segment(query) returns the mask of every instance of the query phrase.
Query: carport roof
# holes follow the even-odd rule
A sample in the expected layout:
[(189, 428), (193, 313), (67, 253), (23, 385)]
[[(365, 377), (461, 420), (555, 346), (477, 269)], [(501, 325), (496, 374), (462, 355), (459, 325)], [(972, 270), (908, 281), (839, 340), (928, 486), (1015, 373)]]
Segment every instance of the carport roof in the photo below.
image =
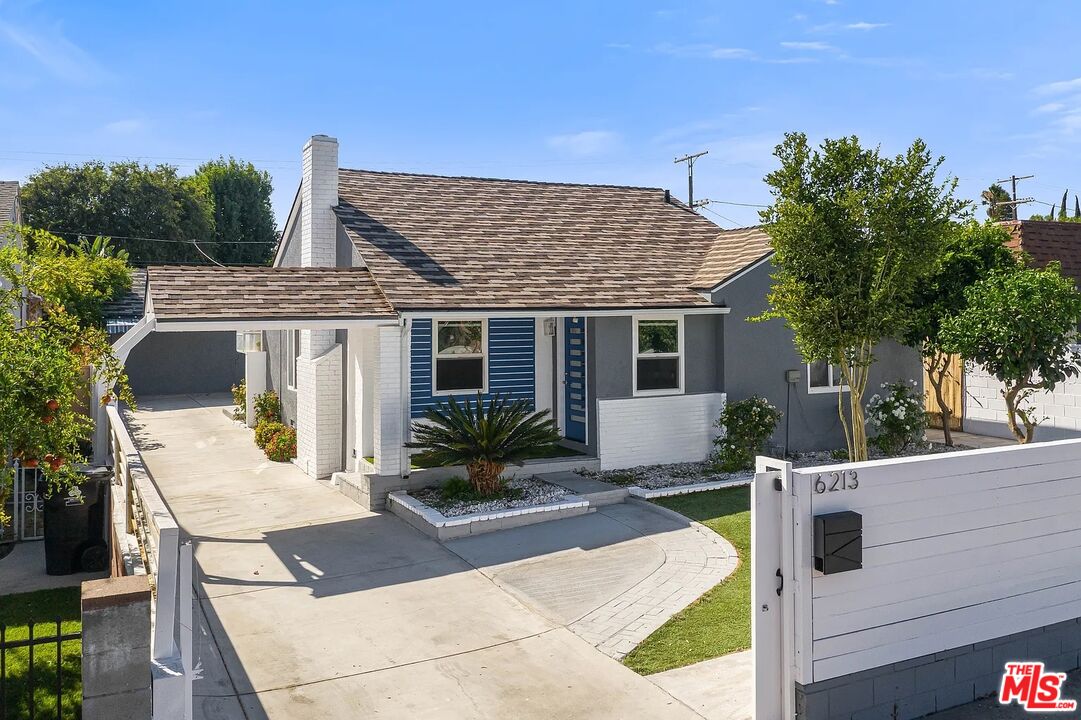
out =
[(379, 319), (395, 319), (396, 315), (366, 268), (231, 267), (199, 266), (149, 266), (147, 270), (147, 307), (159, 321), (185, 322), (192, 321), (223, 321), (298, 320), (315, 318), (340, 320)]

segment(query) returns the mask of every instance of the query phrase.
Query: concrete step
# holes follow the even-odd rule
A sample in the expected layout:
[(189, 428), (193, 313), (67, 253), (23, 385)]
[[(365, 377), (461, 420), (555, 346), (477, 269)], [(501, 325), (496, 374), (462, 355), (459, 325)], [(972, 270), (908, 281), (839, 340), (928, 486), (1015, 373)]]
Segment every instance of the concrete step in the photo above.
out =
[(588, 501), (590, 507), (597, 507), (624, 502), (629, 495), (628, 489), (594, 479), (581, 476), (573, 472), (556, 472), (536, 475), (538, 478), (549, 483), (565, 488), (574, 494)]

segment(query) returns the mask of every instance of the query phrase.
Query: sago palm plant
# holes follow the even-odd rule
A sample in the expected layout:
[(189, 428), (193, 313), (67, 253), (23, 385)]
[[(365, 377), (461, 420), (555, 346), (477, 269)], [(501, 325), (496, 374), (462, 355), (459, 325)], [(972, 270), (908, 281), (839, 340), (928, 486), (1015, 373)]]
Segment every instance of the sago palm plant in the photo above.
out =
[(428, 410), (425, 415), (426, 422), (415, 422), (412, 427), (414, 440), (406, 445), (410, 448), (421, 449), (425, 459), (441, 465), (465, 465), (471, 485), (479, 496), (492, 496), (502, 489), (501, 475), (507, 464), (521, 465), (524, 459), (555, 444), (560, 438), (555, 421), (548, 417), (548, 410), (533, 412), (527, 399), (511, 400), (505, 396), (495, 395), (486, 403), (479, 392), (475, 401), (470, 400), (460, 403), (452, 396), (448, 401)]

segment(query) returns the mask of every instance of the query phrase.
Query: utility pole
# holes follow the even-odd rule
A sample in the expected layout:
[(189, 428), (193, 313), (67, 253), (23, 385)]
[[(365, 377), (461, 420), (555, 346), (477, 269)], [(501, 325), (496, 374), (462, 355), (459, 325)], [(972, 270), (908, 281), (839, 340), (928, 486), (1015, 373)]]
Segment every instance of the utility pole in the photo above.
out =
[(683, 156), (675, 159), (674, 163), (686, 162), (688, 169), (688, 207), (693, 211), (697, 211), (698, 207), (707, 204), (707, 202), (700, 202), (696, 204), (694, 200), (693, 189), (693, 168), (695, 160), (700, 157), (706, 155), (709, 151), (707, 150), (696, 153)]
[(1018, 199), (1017, 194), (1017, 183), (1022, 180), (1034, 178), (1034, 175), (1022, 176), (1017, 176), (1013, 173), (1009, 178), (1001, 179), (996, 181), (997, 184), (1011, 182), (1011, 201), (1007, 203), (996, 203), (999, 205), (1010, 205), (1013, 209), (1013, 219), (1018, 221), (1018, 206), (1035, 200), (1031, 197)]

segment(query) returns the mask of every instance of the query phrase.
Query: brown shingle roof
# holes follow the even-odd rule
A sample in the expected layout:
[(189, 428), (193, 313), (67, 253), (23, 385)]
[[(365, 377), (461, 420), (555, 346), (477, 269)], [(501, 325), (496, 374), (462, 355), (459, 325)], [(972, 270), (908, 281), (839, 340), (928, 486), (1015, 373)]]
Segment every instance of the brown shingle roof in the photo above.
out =
[(1042, 267), (1052, 261), (1059, 261), (1062, 266), (1062, 275), (1074, 278), (1075, 282), (1081, 283), (1081, 223), (1058, 221), (1042, 221), (1023, 220), (1004, 223), (1010, 230), (1013, 239), (1012, 246), (1017, 247), (1030, 255), (1035, 266)]
[(746, 265), (743, 248), (732, 257), (715, 244), (722, 232), (715, 224), (675, 203), (666, 203), (662, 188), (564, 184), (344, 170), (339, 175), (340, 203), (337, 214), (381, 289), (397, 310), (442, 309), (500, 309), (686, 307), (710, 304), (697, 290), (711, 284), (699, 277), (703, 262), (710, 257), (710, 277), (726, 277)]
[(773, 253), (769, 236), (761, 226), (755, 226), (722, 231), (704, 259), (695, 278), (694, 287), (708, 289), (716, 286), (730, 279), (742, 270)]
[(152, 266), (147, 268), (150, 297), (156, 317), (160, 320), (185, 321), (209, 320), (362, 319), (394, 318), (393, 312), (366, 268), (227, 267), (201, 266)]

